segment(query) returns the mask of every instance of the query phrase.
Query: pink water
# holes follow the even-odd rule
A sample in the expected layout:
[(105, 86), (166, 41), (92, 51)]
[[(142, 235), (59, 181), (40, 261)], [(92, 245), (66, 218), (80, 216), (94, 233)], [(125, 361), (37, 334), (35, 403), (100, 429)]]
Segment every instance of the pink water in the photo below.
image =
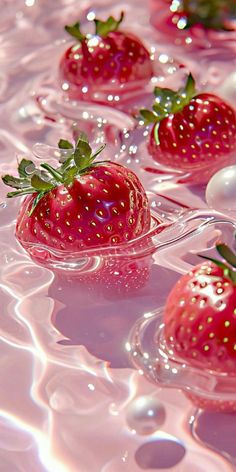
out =
[[(0, 395), (0, 472), (129, 472), (174, 470), (178, 472), (226, 472), (235, 470), (235, 415), (197, 411), (179, 389), (167, 388), (153, 383), (134, 366), (130, 354), (130, 335), (136, 322), (149, 313), (155, 313), (165, 302), (166, 296), (178, 277), (198, 261), (198, 252), (210, 254), (219, 237), (233, 245), (234, 215), (225, 216), (206, 209), (203, 187), (176, 185), (176, 174), (165, 176), (159, 168), (153, 173), (153, 164), (147, 154), (144, 133), (135, 129), (135, 121), (127, 114), (112, 108), (69, 102), (61, 92), (57, 80), (57, 64), (67, 40), (62, 25), (79, 17), (85, 20), (89, 12), (94, 11), (101, 16), (111, 11), (117, 16), (122, 8), (127, 12), (125, 26), (143, 37), (156, 59), (156, 83), (178, 84), (184, 71), (178, 67), (186, 58), (179, 48), (172, 51), (165, 36), (150, 27), (148, 7), (142, 1), (130, 0), (129, 4), (100, 0), (95, 9), (89, 1), (61, 0), (56, 2), (43, 0), (2, 0), (0, 22), (1, 39), (0, 104), (1, 109), (0, 150), (0, 173), (12, 172), (16, 165), (16, 157), (29, 157), (54, 159), (54, 145), (60, 137), (67, 138), (79, 127), (89, 132), (95, 144), (107, 140), (106, 156), (130, 165), (139, 175), (148, 191), (153, 214), (160, 216), (165, 227), (161, 233), (151, 233), (152, 252), (138, 255), (127, 249), (122, 267), (127, 280), (124, 285), (112, 275), (110, 283), (94, 283), (99, 277), (99, 264), (106, 261), (109, 267), (111, 259), (105, 255), (98, 261), (98, 278), (94, 265), (90, 279), (83, 283), (70, 271), (54, 272), (33, 262), (16, 241), (14, 235), (15, 219), (20, 201), (5, 201), (5, 188), (0, 183), (0, 300), (1, 372)], [(214, 59), (208, 69), (210, 57), (201, 50), (201, 62), (197, 62), (194, 46), (185, 61), (197, 70), (199, 83), (218, 91), (231, 100), (235, 99), (235, 61), (225, 62), (223, 52), (213, 48)], [(138, 99), (142, 104), (151, 102), (151, 86)], [(233, 52), (233, 45), (227, 43), (228, 56)], [(190, 211), (191, 207), (203, 209)]]

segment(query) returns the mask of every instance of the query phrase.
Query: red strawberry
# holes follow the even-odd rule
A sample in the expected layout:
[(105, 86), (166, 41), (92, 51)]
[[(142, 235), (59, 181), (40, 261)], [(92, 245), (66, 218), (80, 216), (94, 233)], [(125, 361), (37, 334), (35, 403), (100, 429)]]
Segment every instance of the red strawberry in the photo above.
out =
[(190, 173), (189, 181), (197, 182), (205, 182), (218, 170), (233, 161), (236, 148), (236, 113), (230, 106), (217, 96), (207, 93), (196, 94), (195, 82), (191, 74), (189, 74), (185, 87), (175, 92), (166, 88), (155, 88), (154, 93), (156, 97), (152, 112), (145, 110), (141, 110), (141, 114), (145, 121), (154, 123), (148, 145), (149, 152), (155, 161), (168, 167)]
[(218, 30), (225, 30), (227, 27), (227, 22), (236, 15), (236, 5), (235, 0), (182, 0), (178, 5), (176, 12), (178, 14), (182, 21), (186, 20), (186, 28), (190, 27), (196, 24), (201, 24), (206, 28), (210, 28)]
[[(217, 249), (220, 254), (229, 264), (220, 262), (214, 259), (210, 259), (196, 266), (188, 273), (181, 277), (170, 293), (164, 311), (164, 333), (168, 349), (189, 366), (197, 367), (202, 370), (209, 371), (213, 374), (222, 373), (236, 376), (236, 270), (236, 255), (224, 244), (218, 244)], [(190, 398), (198, 405), (213, 409), (236, 409), (236, 402), (232, 403), (208, 400), (191, 393)]]
[(145, 47), (137, 37), (130, 33), (118, 31), (119, 26), (123, 19), (124, 15), (123, 12), (117, 22), (113, 17), (109, 17), (105, 22), (95, 19), (95, 35), (82, 35), (80, 28), (80, 23), (65, 27), (66, 31), (78, 41), (66, 51), (61, 60), (60, 65), (60, 75), (64, 84), (62, 87), (68, 91), (71, 98), (108, 104), (115, 100), (117, 106), (122, 99), (122, 96), (128, 92), (139, 91), (151, 78), (153, 74), (153, 68), (149, 53)]
[(216, 56), (219, 48), (227, 48), (227, 45), (222, 44), (226, 40), (225, 32), (235, 31), (236, 4), (235, 0), (182, 0), (178, 1), (174, 0), (150, 0), (151, 4), (151, 22), (158, 31), (158, 34), (163, 33), (166, 37), (166, 41), (170, 44), (169, 38), (171, 37), (173, 46), (183, 46), (186, 52), (193, 50), (196, 54), (196, 46), (199, 51), (209, 48), (211, 42), (217, 47)]
[[(150, 212), (146, 194), (137, 176), (130, 170), (118, 164), (110, 162), (94, 162), (94, 158), (100, 153), (104, 146), (92, 154), (92, 150), (85, 136), (81, 134), (74, 148), (68, 141), (60, 140), (58, 147), (70, 154), (61, 166), (55, 169), (48, 164), (41, 164), (42, 171), (36, 169), (33, 163), (24, 159), (18, 166), (20, 178), (14, 178), (8, 175), (3, 177), (4, 184), (18, 188), (16, 192), (9, 193), (7, 197), (29, 194), (22, 203), (17, 219), (16, 228), (16, 235), (23, 247), (28, 248), (32, 243), (41, 244), (48, 248), (61, 250), (64, 254), (92, 247), (113, 246), (132, 240), (150, 229)], [(46, 256), (42, 254), (42, 258)]]

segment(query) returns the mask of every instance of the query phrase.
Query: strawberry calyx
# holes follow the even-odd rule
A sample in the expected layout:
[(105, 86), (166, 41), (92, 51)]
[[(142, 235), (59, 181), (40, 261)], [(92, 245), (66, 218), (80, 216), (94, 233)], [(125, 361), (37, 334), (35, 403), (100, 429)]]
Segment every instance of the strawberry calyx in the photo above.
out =
[(18, 173), (19, 177), (15, 177), (7, 174), (1, 177), (4, 184), (17, 190), (7, 193), (7, 197), (10, 198), (32, 194), (36, 194), (31, 208), (30, 215), (34, 211), (40, 199), (48, 192), (60, 185), (71, 186), (76, 178), (76, 177), (85, 173), (92, 167), (100, 163), (101, 161), (94, 162), (95, 159), (106, 146), (103, 145), (93, 152), (86, 135), (82, 132), (76, 141), (75, 146), (67, 140), (61, 139), (58, 143), (59, 150), (62, 151), (59, 160), (61, 165), (56, 168), (47, 163), (40, 164), (37, 168), (32, 160), (23, 159), (19, 162), (18, 169)]
[(113, 16), (108, 17), (107, 21), (103, 21), (96, 19), (94, 19), (96, 30), (95, 29), (95, 34), (99, 36), (104, 38), (105, 37), (111, 32), (117, 31), (120, 25), (124, 18), (124, 12), (122, 11), (118, 20), (115, 20)]
[(225, 243), (221, 243), (216, 245), (216, 249), (218, 253), (227, 263), (227, 264), (218, 260), (217, 259), (206, 256), (200, 255), (200, 258), (201, 257), (212, 262), (223, 270), (224, 276), (230, 280), (236, 285), (236, 269), (236, 259), (236, 255)]
[[(106, 21), (102, 21), (98, 19), (94, 18), (95, 28), (95, 35), (100, 37), (105, 38), (109, 33), (117, 31), (120, 25), (124, 18), (124, 12), (122, 11), (118, 20), (116, 20), (113, 16), (109, 16), (107, 20)], [(73, 23), (75, 24), (65, 26), (65, 30), (73, 37), (75, 38), (81, 43), (87, 40), (88, 39), (90, 39), (90, 35), (84, 35), (81, 31), (81, 27), (80, 22)]]
[(77, 22), (71, 25), (66, 25), (64, 29), (68, 33), (77, 40), (77, 41), (82, 43), (82, 42), (86, 40), (86, 36), (81, 32), (80, 26), (80, 22)]
[(234, 0), (182, 0), (180, 7), (180, 12), (186, 15), (186, 24), (185, 29), (186, 29), (196, 24), (202, 24), (204, 27), (217, 30), (230, 30), (230, 28), (226, 26), (226, 21), (232, 17), (235, 17), (236, 13), (236, 5)]
[(152, 123), (157, 124), (154, 129), (154, 134), (157, 145), (159, 143), (158, 130), (160, 122), (167, 117), (174, 114), (181, 112), (185, 106), (189, 104), (193, 97), (197, 94), (195, 86), (195, 81), (191, 73), (190, 73), (187, 78), (185, 85), (178, 90), (174, 91), (168, 88), (155, 87), (154, 90), (155, 101), (152, 107), (152, 111), (145, 109), (141, 109), (140, 112), (141, 118), (146, 125)]
[(190, 73), (187, 78), (185, 85), (178, 90), (174, 91), (168, 88), (155, 87), (154, 90), (155, 101), (152, 107), (152, 111), (145, 109), (141, 109), (140, 112), (141, 118), (144, 120), (145, 124), (155, 123), (159, 123), (165, 118), (172, 114), (175, 114), (183, 110), (184, 107), (189, 104), (191, 100), (196, 94), (195, 81), (191, 73)]

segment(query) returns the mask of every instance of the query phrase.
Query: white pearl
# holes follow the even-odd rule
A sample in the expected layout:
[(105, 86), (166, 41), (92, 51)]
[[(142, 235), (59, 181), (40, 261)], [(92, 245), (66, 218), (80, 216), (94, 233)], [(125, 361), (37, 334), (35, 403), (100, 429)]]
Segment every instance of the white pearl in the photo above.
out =
[(152, 434), (159, 428), (163, 425), (166, 416), (164, 406), (155, 398), (148, 396), (140, 396), (135, 399), (128, 405), (126, 413), (126, 420), (128, 425), (130, 429), (135, 430), (137, 434), (144, 435)]
[(210, 180), (207, 186), (206, 191), (206, 200), (209, 207), (218, 210), (236, 210), (236, 164), (222, 169), (217, 172)]

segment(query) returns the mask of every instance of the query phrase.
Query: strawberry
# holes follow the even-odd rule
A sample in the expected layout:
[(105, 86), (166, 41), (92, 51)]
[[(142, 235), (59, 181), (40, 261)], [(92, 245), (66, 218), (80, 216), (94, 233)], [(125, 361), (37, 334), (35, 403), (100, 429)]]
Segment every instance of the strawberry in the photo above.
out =
[(60, 76), (63, 83), (62, 88), (68, 91), (70, 97), (76, 99), (108, 104), (115, 100), (116, 105), (121, 101), (123, 96), (128, 92), (137, 92), (150, 80), (153, 74), (152, 62), (148, 51), (139, 39), (131, 33), (119, 31), (117, 31), (124, 17), (123, 11), (120, 17), (117, 21), (111, 16), (104, 22), (97, 19), (94, 20), (95, 24), (95, 34), (82, 35), (79, 22), (65, 28), (68, 33), (77, 40), (64, 54), (60, 63)]
[[(205, 257), (206, 261), (196, 266), (188, 273), (181, 277), (170, 293), (168, 297), (164, 311), (164, 334), (168, 351), (176, 356), (189, 366), (198, 368), (209, 372), (214, 375), (221, 373), (234, 377), (236, 372), (236, 255), (224, 244), (217, 244), (216, 249), (226, 262), (222, 262)], [(212, 409), (236, 409), (236, 402), (232, 404), (208, 400), (190, 393), (190, 398), (199, 406)]]
[(195, 89), (195, 81), (190, 73), (184, 87), (175, 92), (167, 88), (154, 88), (155, 101), (153, 111), (141, 110), (141, 115), (147, 123), (154, 123), (150, 135), (148, 146), (148, 151), (155, 161), (170, 168), (189, 173), (193, 182), (206, 182), (211, 175), (234, 159), (234, 155), (236, 148), (236, 113), (230, 106), (217, 96), (207, 92), (198, 94)]
[(108, 161), (94, 162), (95, 157), (100, 153), (104, 146), (93, 153), (85, 135), (81, 133), (74, 147), (70, 142), (63, 140), (58, 141), (61, 154), (68, 155), (57, 169), (46, 163), (42, 163), (38, 170), (32, 161), (23, 159), (18, 166), (19, 179), (6, 175), (2, 179), (5, 184), (18, 189), (18, 190), (7, 194), (8, 198), (28, 194), (21, 205), (16, 224), (16, 236), (19, 241), (26, 249), (34, 244), (61, 251), (64, 255), (89, 248), (104, 246), (115, 246), (138, 237), (150, 229), (150, 212), (146, 194), (137, 176), (130, 170), (118, 164)]
[[(165, 42), (167, 48), (172, 56), (176, 47), (176, 52), (184, 53), (185, 60), (189, 52), (196, 64), (202, 59), (205, 68), (212, 66), (213, 59), (217, 62), (221, 61), (224, 68), (226, 56), (228, 61), (234, 61), (235, 56), (234, 51), (236, 4), (235, 0), (150, 0), (151, 10), (151, 15), (150, 19), (152, 24), (157, 31), (159, 41)], [(197, 53), (198, 59), (195, 58)]]
[(182, 0), (178, 5), (177, 12), (182, 20), (185, 20), (186, 24), (185, 28), (188, 28), (194, 25), (199, 24), (203, 25), (205, 28), (209, 28), (217, 30), (223, 30), (227, 29), (227, 23), (231, 18), (235, 18), (236, 12), (236, 5), (235, 0)]

